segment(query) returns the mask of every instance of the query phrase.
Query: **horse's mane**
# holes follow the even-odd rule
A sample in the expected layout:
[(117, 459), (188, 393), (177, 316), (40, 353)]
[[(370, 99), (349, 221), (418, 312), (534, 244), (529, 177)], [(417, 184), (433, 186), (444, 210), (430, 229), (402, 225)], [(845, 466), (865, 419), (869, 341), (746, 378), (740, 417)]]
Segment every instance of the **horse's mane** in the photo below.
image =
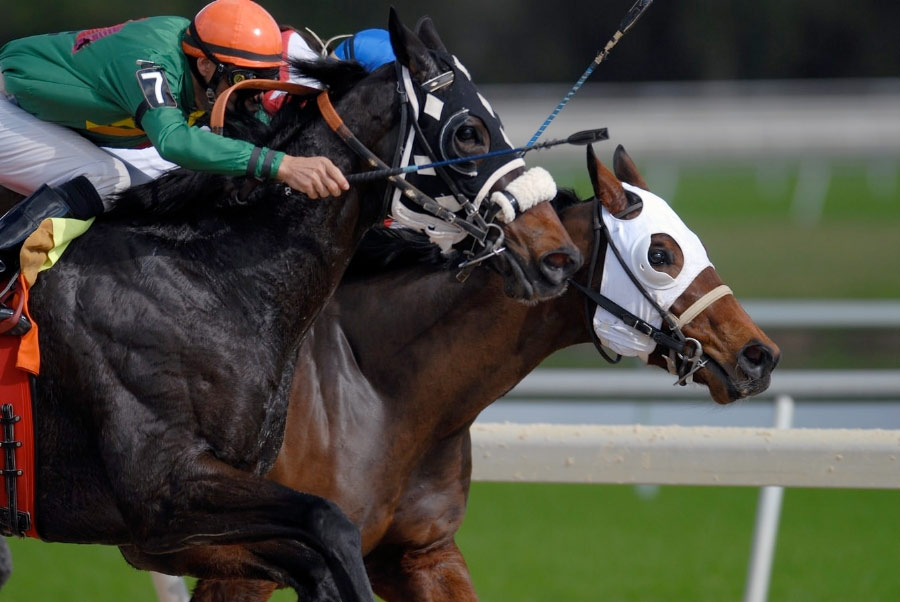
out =
[(564, 189), (558, 189), (556, 197), (551, 202), (552, 205), (557, 214), (559, 215), (565, 210), (570, 207), (583, 202), (576, 194), (573, 189), (562, 188)]
[[(375, 227), (364, 236), (345, 273), (345, 277), (356, 278), (370, 276), (376, 273), (398, 270), (419, 266), (436, 267), (442, 269), (451, 269), (459, 265), (461, 253), (454, 251), (447, 255), (441, 253), (439, 248), (431, 242), (425, 234), (404, 228)], [(558, 215), (568, 208), (582, 202), (572, 189), (560, 189), (551, 203)]]
[[(283, 184), (271, 181), (258, 185), (247, 198), (239, 199), (237, 194), (246, 180), (246, 176), (227, 176), (178, 168), (151, 182), (131, 188), (120, 194), (115, 203), (115, 209), (103, 216), (158, 219), (162, 216), (186, 217), (212, 208), (218, 210), (251, 205), (266, 197), (274, 188), (283, 188)], [(256, 145), (282, 150), (295, 138), (297, 133), (320, 115), (317, 105), (307, 97), (291, 96), (267, 124), (245, 111), (230, 111), (226, 123), (226, 136), (248, 141)], [(337, 101), (364, 78), (367, 74), (360, 64), (350, 61), (321, 60), (292, 62), (291, 68), (296, 72), (318, 80), (328, 88), (333, 101)]]
[(459, 264), (459, 253), (454, 251), (447, 255), (442, 254), (439, 248), (431, 242), (425, 234), (405, 228), (391, 228), (379, 226), (369, 230), (362, 239), (345, 274), (345, 278), (353, 278), (370, 276), (376, 273), (399, 270), (416, 266), (426, 266), (447, 269)]

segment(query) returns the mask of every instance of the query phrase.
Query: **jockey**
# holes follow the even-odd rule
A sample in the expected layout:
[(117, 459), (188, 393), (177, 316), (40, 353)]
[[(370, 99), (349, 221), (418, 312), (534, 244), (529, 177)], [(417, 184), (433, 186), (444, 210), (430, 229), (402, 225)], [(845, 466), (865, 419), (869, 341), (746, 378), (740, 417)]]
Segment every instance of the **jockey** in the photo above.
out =
[(191, 125), (195, 116), (210, 108), (219, 92), (246, 78), (276, 79), (282, 63), (282, 39), (278, 25), (267, 11), (251, 0), (215, 0), (202, 9), (192, 21), (172, 16), (151, 17), (101, 29), (29, 37), (13, 41), (0, 48), (0, 185), (29, 196), (0, 219), (0, 257), (7, 255), (46, 218), (70, 215), (84, 220), (111, 208), (115, 194), (131, 186), (136, 172), (130, 165), (98, 147), (136, 148), (152, 145), (163, 158), (188, 169), (230, 175), (249, 175), (260, 179), (275, 178), (313, 198), (338, 195), (350, 186), (335, 165), (326, 157), (295, 157), (239, 140), (222, 137)]
[[(278, 80), (304, 86), (311, 95), (322, 89), (322, 84), (316, 80), (292, 70), (289, 64), (293, 61), (314, 61), (323, 59), (328, 44), (310, 31), (310, 36), (315, 39), (312, 44), (292, 26), (281, 25), (281, 34), (283, 63), (278, 72)], [(344, 38), (335, 48), (330, 57), (342, 60), (356, 60), (369, 72), (396, 60), (390, 41), (389, 31), (382, 29), (368, 29), (349, 36), (338, 36)], [(132, 173), (134, 185), (154, 179), (179, 166), (166, 160), (152, 147), (136, 149), (111, 148), (106, 147), (106, 151), (115, 155), (139, 173)], [(268, 115), (272, 115), (280, 109), (286, 97), (285, 91), (273, 90), (261, 95), (261, 107)]]

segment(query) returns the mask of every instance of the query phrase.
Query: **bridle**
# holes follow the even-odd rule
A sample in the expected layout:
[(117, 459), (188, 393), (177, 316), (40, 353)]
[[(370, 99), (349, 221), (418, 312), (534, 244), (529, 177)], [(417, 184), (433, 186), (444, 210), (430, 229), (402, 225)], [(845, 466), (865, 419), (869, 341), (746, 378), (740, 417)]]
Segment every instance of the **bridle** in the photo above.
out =
[[(450, 173), (446, 169), (436, 168), (437, 173), (461, 208), (464, 215), (460, 215), (440, 204), (436, 199), (405, 179), (403, 175), (391, 174), (383, 177), (390, 183), (385, 193), (382, 212), (386, 215), (390, 198), (395, 190), (426, 213), (462, 230), (474, 240), (472, 250), (463, 252), (467, 259), (459, 266), (465, 269), (505, 252), (503, 230), (494, 220), (498, 211), (487, 202), (482, 204), (484, 215), (459, 189)], [(332, 104), (327, 88), (316, 96), (317, 105), (326, 124), (352, 150), (361, 157), (368, 169), (389, 171), (400, 164), (404, 155), (408, 155), (412, 144), (419, 142), (433, 163), (441, 158), (433, 149), (418, 122), (410, 95), (409, 76), (405, 67), (395, 62), (398, 75), (397, 93), (401, 99), (400, 132), (392, 161), (393, 165), (388, 165), (360, 141), (346, 125)], [(248, 79), (232, 86), (220, 95), (212, 111), (210, 123), (212, 131), (221, 134), (224, 124), (224, 117), (229, 97), (240, 89), (279, 90), (294, 94), (308, 92), (305, 88), (290, 83), (271, 80)], [(453, 84), (455, 77), (453, 70), (448, 70), (418, 86), (427, 94)], [(402, 84), (406, 77), (407, 85)]]
[[(649, 337), (657, 344), (667, 349), (669, 353), (664, 356), (669, 372), (677, 376), (676, 385), (683, 385), (693, 381), (693, 375), (707, 364), (708, 358), (704, 357), (702, 345), (697, 339), (685, 336), (682, 329), (717, 300), (733, 292), (727, 285), (719, 285), (701, 297), (678, 317), (660, 306), (635, 276), (622, 257), (603, 221), (600, 201), (596, 195), (592, 200), (592, 217), (593, 241), (587, 283), (583, 285), (570, 278), (569, 283), (584, 295), (584, 306), (586, 323), (593, 343), (603, 358), (612, 363), (618, 363), (623, 356), (610, 357), (593, 328), (593, 313), (598, 305), (630, 327)], [(598, 262), (605, 254), (611, 248), (623, 270), (638, 290), (660, 316), (666, 330), (661, 329), (636, 316), (617, 303), (593, 289), (593, 279)], [(614, 216), (620, 219), (641, 208), (642, 202), (636, 202)]]
[[(487, 233), (477, 225), (460, 219), (457, 215), (442, 206), (432, 198), (404, 179), (397, 176), (387, 176), (388, 182), (399, 190), (406, 198), (420, 206), (424, 210), (448, 223), (457, 225), (478, 239), (482, 240), (486, 238)], [(331, 103), (328, 91), (324, 90), (317, 97), (317, 103), (323, 118), (331, 129), (355, 152), (362, 158), (371, 169), (381, 169), (390, 168), (380, 158), (360, 141), (345, 124)]]

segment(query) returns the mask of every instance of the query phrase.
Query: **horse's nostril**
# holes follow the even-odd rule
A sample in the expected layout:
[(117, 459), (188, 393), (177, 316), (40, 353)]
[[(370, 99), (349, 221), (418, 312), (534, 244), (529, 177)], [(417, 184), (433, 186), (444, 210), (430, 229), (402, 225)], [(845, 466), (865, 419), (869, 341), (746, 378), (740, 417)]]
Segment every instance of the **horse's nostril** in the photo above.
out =
[(547, 265), (556, 269), (564, 269), (571, 261), (571, 256), (561, 252), (557, 252), (546, 255), (543, 260)]
[(774, 354), (770, 348), (765, 345), (757, 343), (752, 343), (747, 345), (741, 350), (738, 360), (738, 364), (742, 371), (748, 376), (752, 378), (761, 378), (768, 375), (774, 368), (776, 364), (776, 360)]
[(581, 265), (581, 258), (580, 253), (576, 250), (572, 251), (564, 249), (558, 249), (544, 255), (540, 260), (541, 270), (546, 277), (551, 281), (557, 284), (562, 282), (577, 271)]

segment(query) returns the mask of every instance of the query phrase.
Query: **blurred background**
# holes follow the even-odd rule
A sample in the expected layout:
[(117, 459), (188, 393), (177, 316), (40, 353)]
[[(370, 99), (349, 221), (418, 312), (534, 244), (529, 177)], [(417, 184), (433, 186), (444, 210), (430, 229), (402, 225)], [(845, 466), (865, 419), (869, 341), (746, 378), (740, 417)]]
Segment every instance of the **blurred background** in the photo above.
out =
[[(869, 0), (854, 2), (852, 8), (840, 0), (757, 0), (753, 2), (718, 2), (711, 0), (682, 0), (678, 2), (657, 1), (641, 20), (639, 32), (616, 49), (616, 60), (609, 61), (595, 81), (698, 81), (703, 80), (897, 77), (900, 64), (900, 40), (896, 34), (900, 5)], [(303, 2), (292, 0), (269, 0), (263, 4), (279, 22), (311, 27), (324, 38), (368, 28), (386, 26), (389, 6), (393, 5), (411, 27), (422, 15), (430, 15), (436, 22), (448, 47), (459, 55), (482, 83), (572, 82), (610, 36), (632, 3), (628, 0), (577, 1), (561, 0), (551, 3), (539, 0), (456, 0), (452, 2), (409, 0), (355, 2), (350, 0)], [(84, 0), (77, 2), (36, 1), (7, 3), (0, 29), (0, 41), (33, 34), (98, 27), (144, 16), (163, 14), (190, 16), (205, 4), (202, 0), (157, 0), (151, 4), (115, 2), (111, 0)]]
[[(900, 366), (900, 56), (900, 2), (830, 0), (656, 1), (541, 138), (560, 138), (582, 129), (608, 126), (612, 140), (596, 145), (598, 155), (610, 164), (616, 143), (626, 146), (652, 189), (668, 200), (705, 243), (720, 274), (784, 352), (780, 370), (897, 370)], [(740, 598), (750, 541), (756, 492), (748, 489), (669, 487), (654, 489), (589, 486), (475, 484), (460, 541), (483, 601), (534, 600), (720, 601)], [(424, 14), (432, 16), (448, 48), (460, 57), (504, 121), (514, 143), (524, 145), (610, 37), (634, 0), (486, 0), (363, 2), (269, 0), (263, 3), (280, 22), (313, 29), (322, 39), (386, 24), (390, 3), (410, 27)], [(770, 598), (781, 601), (900, 600), (900, 577), (896, 574), (900, 497), (892, 491), (787, 491)], [(0, 595), (3, 601), (156, 599), (146, 575), (126, 568), (115, 549), (12, 541), (17, 573)], [(589, 404), (583, 400), (501, 400), (484, 414), (490, 420), (590, 421), (610, 423), (771, 425), (771, 402), (751, 400), (736, 407), (711, 408), (701, 391), (694, 402), (649, 400)], [(0, 28), (0, 42), (30, 34), (104, 26), (152, 14), (192, 15), (205, 3), (185, 0), (158, 0), (150, 6), (102, 0), (5, 2)], [(797, 406), (798, 426), (900, 428), (897, 390), (892, 401), (807, 401)], [(549, 168), (560, 184), (590, 195), (582, 148), (563, 148), (529, 154), (529, 162)], [(544, 368), (609, 369), (590, 347), (568, 349), (549, 358)], [(613, 370), (643, 370), (626, 362)]]

